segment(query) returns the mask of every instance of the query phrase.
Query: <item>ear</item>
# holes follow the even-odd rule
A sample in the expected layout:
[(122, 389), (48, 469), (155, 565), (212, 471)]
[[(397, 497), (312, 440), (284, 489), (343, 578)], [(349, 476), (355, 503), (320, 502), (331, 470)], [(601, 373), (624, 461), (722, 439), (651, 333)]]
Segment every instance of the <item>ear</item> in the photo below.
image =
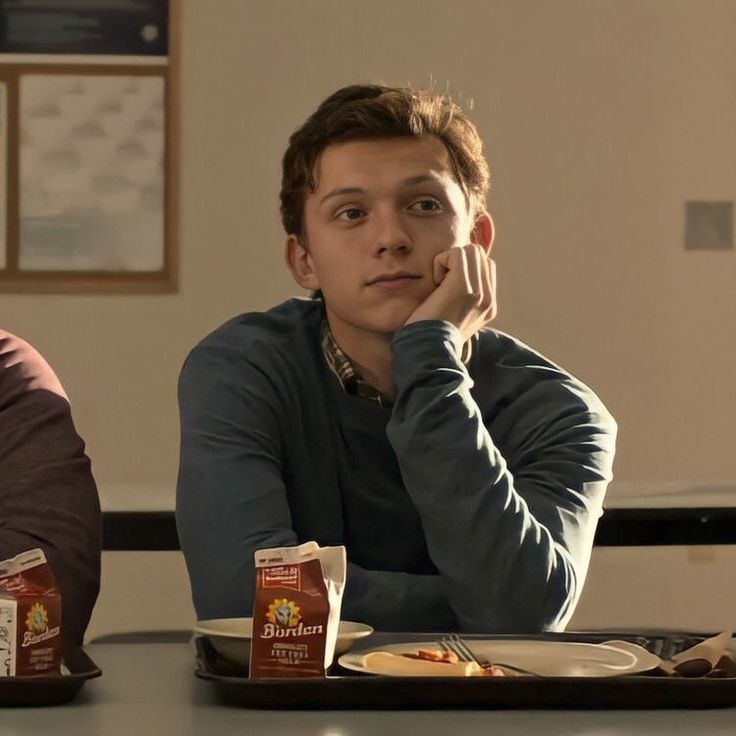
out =
[(487, 253), (490, 253), (493, 244), (495, 233), (495, 227), (492, 218), (486, 211), (482, 211), (479, 215), (476, 216), (474, 225), (470, 235), (471, 242), (482, 246)]
[(285, 246), (285, 261), (295, 281), (303, 288), (312, 291), (320, 289), (319, 281), (314, 270), (312, 258), (305, 246), (301, 243), (297, 235), (292, 234), (288, 236)]

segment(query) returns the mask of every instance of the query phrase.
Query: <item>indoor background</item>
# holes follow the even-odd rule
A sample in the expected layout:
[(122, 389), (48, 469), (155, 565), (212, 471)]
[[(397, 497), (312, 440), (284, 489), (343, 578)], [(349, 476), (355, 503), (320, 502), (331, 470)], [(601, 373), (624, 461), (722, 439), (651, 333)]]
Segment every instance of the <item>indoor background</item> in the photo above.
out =
[[(236, 313), (267, 308), (299, 292), (282, 262), (283, 236), (278, 216), (280, 160), (290, 134), (325, 96), (344, 84), (368, 81), (446, 89), (471, 111), (486, 144), (493, 177), (488, 207), (495, 219), (500, 313), (494, 326), (522, 339), (594, 387), (619, 422), (619, 445), (609, 503), (640, 503), (645, 495), (688, 496), (687, 504), (736, 498), (736, 392), (733, 387), (736, 362), (736, 261), (733, 249), (686, 249), (686, 201), (731, 202), (736, 198), (734, 70), (736, 66), (736, 3), (728, 0), (348, 0), (183, 0), (181, 4), (179, 79), (179, 291), (171, 295), (0, 294), (1, 325), (33, 343), (54, 366), (71, 399), (78, 430), (87, 443), (104, 508), (172, 508), (178, 459), (177, 375), (188, 350), (205, 334)], [(736, 598), (718, 583), (732, 578), (736, 554), (727, 547), (596, 549), (574, 626), (678, 626), (704, 628), (736, 625)], [(149, 626), (187, 626), (194, 620), (183, 563), (179, 553), (104, 553), (103, 590), (89, 634)]]

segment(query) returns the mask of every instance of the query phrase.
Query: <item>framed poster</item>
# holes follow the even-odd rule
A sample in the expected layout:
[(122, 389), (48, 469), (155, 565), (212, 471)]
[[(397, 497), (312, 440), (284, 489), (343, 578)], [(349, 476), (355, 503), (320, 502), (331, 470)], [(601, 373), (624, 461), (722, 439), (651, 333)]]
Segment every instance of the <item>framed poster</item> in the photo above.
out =
[(176, 57), (171, 41), (177, 20), (177, 3), (163, 0), (67, 0), (0, 2), (6, 7), (0, 33), (0, 144), (5, 140), (0, 162), (0, 291), (115, 292), (176, 291), (176, 277), (177, 132)]

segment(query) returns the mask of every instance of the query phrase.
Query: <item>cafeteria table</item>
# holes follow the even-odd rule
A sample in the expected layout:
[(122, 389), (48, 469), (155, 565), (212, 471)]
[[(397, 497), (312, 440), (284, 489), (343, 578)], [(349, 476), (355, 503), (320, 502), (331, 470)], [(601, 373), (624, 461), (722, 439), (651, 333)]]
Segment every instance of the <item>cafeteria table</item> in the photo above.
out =
[(104, 673), (101, 678), (87, 682), (76, 700), (66, 705), (42, 708), (0, 708), (0, 736), (57, 736), (62, 733), (77, 736), (130, 736), (134, 734), (165, 736), (244, 734), (251, 736), (360, 736), (417, 733), (423, 736), (468, 736), (489, 733), (511, 736), (534, 734), (549, 736), (682, 736), (696, 733), (700, 736), (733, 736), (736, 722), (736, 709), (696, 710), (598, 710), (414, 711), (322, 711), (254, 710), (222, 705), (217, 700), (211, 683), (194, 678), (194, 648), (189, 642), (123, 643), (91, 643), (85, 650)]

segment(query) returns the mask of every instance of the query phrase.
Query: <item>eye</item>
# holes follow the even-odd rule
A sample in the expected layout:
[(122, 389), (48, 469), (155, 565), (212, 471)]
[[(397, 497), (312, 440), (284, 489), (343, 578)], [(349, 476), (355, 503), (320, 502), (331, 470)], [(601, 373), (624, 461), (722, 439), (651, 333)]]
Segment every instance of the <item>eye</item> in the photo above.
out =
[(339, 211), (336, 215), (336, 219), (347, 221), (354, 221), (359, 219), (366, 214), (362, 209), (354, 207), (349, 207)]
[(436, 212), (442, 212), (442, 205), (436, 199), (425, 199), (427, 198), (416, 201), (412, 204), (409, 209), (415, 211), (431, 213)]

